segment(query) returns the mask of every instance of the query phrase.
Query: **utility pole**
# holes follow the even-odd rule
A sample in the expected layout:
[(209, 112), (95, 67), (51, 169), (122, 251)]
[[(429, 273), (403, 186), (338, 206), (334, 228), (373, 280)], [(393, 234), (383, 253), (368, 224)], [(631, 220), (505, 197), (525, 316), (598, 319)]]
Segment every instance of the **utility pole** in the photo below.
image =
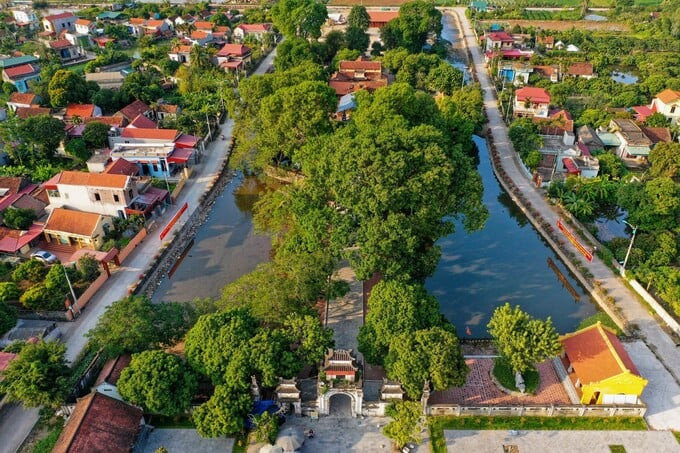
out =
[(622, 277), (625, 277), (625, 268), (631, 252), (636, 235), (638, 228), (637, 226), (634, 226), (627, 222), (628, 221), (623, 220), (623, 224), (624, 223), (633, 229), (632, 237), (630, 242), (620, 271)]
[[(77, 303), (77, 298), (71, 283), (65, 266), (62, 266), (64, 271), (65, 276), (70, 290), (70, 292), (73, 298), (73, 301), (72, 306), (75, 306)], [(80, 307), (76, 307), (78, 308), (78, 312), (80, 312)]]

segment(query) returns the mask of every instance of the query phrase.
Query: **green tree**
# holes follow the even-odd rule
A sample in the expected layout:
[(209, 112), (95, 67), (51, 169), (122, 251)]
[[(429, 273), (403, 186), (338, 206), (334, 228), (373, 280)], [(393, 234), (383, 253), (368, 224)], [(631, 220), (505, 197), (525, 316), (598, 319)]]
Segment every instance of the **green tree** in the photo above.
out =
[(26, 407), (46, 406), (57, 407), (61, 404), (66, 393), (66, 382), (69, 371), (64, 356), (66, 349), (65, 345), (55, 342), (40, 342), (33, 344), (26, 344), (21, 350), (18, 355), (1, 374), (3, 378), (0, 382), (0, 392), (5, 393), (9, 401), (19, 401)]
[(64, 307), (65, 297), (60, 300), (57, 299), (52, 291), (48, 290), (44, 284), (38, 283), (28, 289), (21, 295), (19, 300), (24, 307), (35, 310), (58, 310)]
[(257, 442), (267, 443), (273, 445), (276, 441), (279, 430), (278, 420), (277, 416), (266, 411), (261, 414), (253, 417), (254, 429), (253, 431)]
[(399, 380), (408, 396), (413, 399), (419, 399), (426, 379), (432, 382), (435, 390), (444, 390), (452, 386), (461, 386), (465, 384), (468, 371), (455, 333), (452, 327), (446, 329), (439, 327), (402, 334), (395, 337), (390, 346), (388, 355), (385, 360), (385, 368), (388, 376), (392, 379)]
[(385, 414), (393, 419), (383, 428), (383, 434), (394, 441), (398, 448), (402, 449), (409, 442), (420, 443), (421, 439), (420, 433), (423, 428), (421, 421), (422, 415), (422, 408), (420, 403), (416, 401), (400, 401), (389, 404)]
[(373, 287), (368, 303), (368, 312), (358, 334), (359, 349), (368, 363), (382, 365), (388, 353), (390, 345), (397, 336), (440, 325), (442, 319), (439, 310), (439, 304), (436, 298), (428, 294), (422, 284), (399, 281), (382, 281)]
[(357, 59), (361, 54), (361, 52), (353, 49), (343, 48), (337, 52), (332, 61), (332, 67), (335, 72), (338, 69), (340, 61), (353, 61)]
[(152, 347), (157, 343), (158, 336), (155, 325), (155, 313), (153, 305), (147, 297), (141, 296), (129, 296), (112, 304), (99, 319), (95, 327), (85, 335), (93, 341), (97, 348), (101, 348), (105, 357), (115, 357), (125, 352), (134, 353), (143, 351)]
[(333, 347), (333, 331), (328, 328), (324, 328), (320, 321), (319, 317), (314, 315), (303, 315), (293, 314), (288, 316), (284, 322), (284, 328), (289, 339), (289, 344), (296, 345), (295, 352), (302, 364), (307, 364), (312, 365), (320, 362), (324, 357), (328, 348)]
[(30, 117), (22, 121), (19, 126), (19, 133), (24, 140), (36, 151), (35, 160), (48, 160), (52, 158), (55, 152), (66, 135), (64, 122), (58, 119), (45, 114)]
[(533, 172), (539, 165), (542, 159), (542, 155), (538, 150), (533, 150), (527, 154), (524, 160), (525, 165), (529, 168), (529, 170)]
[(0, 282), (0, 301), (3, 302), (13, 301), (18, 299), (20, 295), (21, 291), (19, 287), (13, 282)]
[(103, 123), (97, 121), (93, 121), (87, 123), (83, 131), (82, 139), (90, 150), (100, 149), (108, 147), (108, 140), (109, 126)]
[(280, 0), (271, 8), (271, 14), (274, 24), (286, 37), (291, 38), (296, 36), (305, 39), (311, 38), (318, 39), (321, 35), (321, 27), (325, 22), (327, 18), (327, 10), (325, 4), (312, 0)]
[(657, 144), (650, 153), (649, 158), (651, 165), (649, 171), (649, 176), (653, 178), (664, 177), (669, 177), (673, 179), (677, 182), (680, 182), (680, 143), (667, 143), (663, 142)]
[(349, 14), (347, 18), (347, 24), (348, 28), (354, 27), (359, 29), (365, 31), (369, 28), (370, 22), (370, 17), (366, 9), (363, 5), (354, 5), (351, 9)]
[(277, 48), (277, 56), (274, 63), (277, 71), (285, 71), (300, 65), (306, 62), (317, 62), (317, 56), (313, 51), (309, 42), (300, 38), (290, 38), (281, 43)]
[(623, 176), (627, 171), (625, 166), (622, 160), (612, 153), (604, 153), (597, 156), (599, 163), (600, 171), (600, 175), (609, 176), (613, 179), (617, 179)]
[(509, 135), (514, 147), (515, 151), (519, 153), (523, 160), (533, 151), (537, 151), (542, 145), (542, 140), (539, 134), (538, 126), (529, 118), (516, 118), (511, 124), (508, 131)]
[(389, 39), (384, 41), (388, 48), (403, 47), (407, 49), (412, 53), (419, 52), (425, 44), (429, 34), (440, 35), (442, 29), (441, 18), (441, 14), (435, 7), (433, 2), (421, 0), (418, 0), (405, 3), (401, 6), (399, 17), (389, 22), (381, 31), (381, 37)]
[(52, 107), (58, 108), (62, 108), (71, 103), (83, 103), (89, 100), (87, 85), (84, 78), (76, 73), (65, 69), (56, 70), (49, 83), (48, 90), (49, 97)]
[(98, 261), (91, 254), (86, 254), (79, 258), (77, 263), (77, 267), (83, 281), (91, 282), (98, 278), (101, 273), (101, 267)]
[(290, 346), (290, 342), (288, 337), (282, 329), (260, 329), (249, 341), (247, 345), (250, 355), (250, 364), (256, 372), (259, 377), (261, 382), (264, 387), (274, 387), (278, 382), (278, 377), (290, 378), (294, 376), (300, 371), (302, 364)]
[(645, 126), (652, 127), (667, 127), (670, 125), (670, 121), (662, 114), (657, 112), (653, 114), (646, 118), (644, 122)]
[[(248, 342), (255, 335), (257, 324), (255, 320), (245, 309), (233, 309), (228, 311), (202, 316), (187, 334), (185, 341), (185, 351), (188, 362), (194, 369), (207, 376), (217, 385), (227, 382), (231, 386), (241, 387), (247, 384), (243, 379), (247, 379), (251, 365), (248, 361)], [(231, 380), (226, 378), (233, 374), (242, 378)]]
[[(10, 295), (6, 289), (6, 287), (0, 287), (0, 335), (3, 335), (15, 326), (17, 321), (17, 317), (16, 310), (5, 301), (16, 299), (18, 296), (18, 287), (17, 290), (17, 295), (8, 299), (6, 298)], [(2, 283), (1, 285), (13, 285), (13, 283)]]
[(33, 283), (37, 283), (42, 281), (49, 270), (42, 262), (34, 258), (25, 261), (15, 268), (12, 274), (12, 280), (17, 283), (26, 280)]
[(346, 29), (345, 34), (345, 41), (348, 48), (354, 50), (364, 53), (368, 47), (370, 40), (369, 35), (363, 30), (359, 28), (350, 26)]
[(66, 270), (62, 264), (56, 263), (49, 267), (49, 270), (45, 278), (44, 283), (45, 287), (51, 293), (51, 298), (55, 300), (55, 306), (57, 301), (62, 304), (70, 290), (65, 275)]
[(36, 218), (36, 213), (32, 209), (28, 209), (9, 207), (2, 214), (2, 220), (7, 227), (20, 230), (27, 230)]
[(643, 230), (650, 231), (673, 230), (677, 225), (677, 220), (680, 213), (680, 185), (668, 177), (661, 176), (648, 181), (634, 182), (621, 185), (618, 191), (618, 204), (629, 212), (629, 222)]
[(161, 351), (146, 351), (133, 355), (129, 366), (122, 371), (117, 387), (122, 397), (132, 403), (143, 407), (146, 412), (168, 416), (175, 416), (188, 410), (192, 399), (197, 389), (197, 381), (193, 372), (182, 359), (174, 355)]
[(195, 409), (192, 413), (192, 419), (200, 436), (205, 437), (218, 437), (228, 435), (232, 435), (241, 432), (244, 428), (245, 417), (249, 414), (252, 409), (252, 401), (249, 394), (237, 391), (229, 387), (222, 385), (217, 385), (215, 389), (214, 393), (208, 401)]
[(76, 158), (82, 162), (86, 161), (92, 156), (92, 152), (88, 150), (87, 146), (82, 139), (73, 139), (66, 143), (65, 148), (66, 153)]
[(558, 334), (549, 317), (544, 321), (532, 317), (517, 306), (514, 309), (507, 303), (502, 306), (496, 308), (488, 325), (489, 332), (492, 337), (500, 355), (505, 359), (512, 368), (513, 372), (523, 373), (541, 362), (558, 354), (561, 348), (558, 338)]

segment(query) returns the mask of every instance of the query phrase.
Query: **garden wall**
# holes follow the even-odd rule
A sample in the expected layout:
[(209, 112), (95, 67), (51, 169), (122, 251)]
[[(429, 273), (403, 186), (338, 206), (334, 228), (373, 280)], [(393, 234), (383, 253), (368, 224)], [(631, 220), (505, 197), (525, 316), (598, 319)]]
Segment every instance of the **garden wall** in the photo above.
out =
[(642, 285), (634, 279), (627, 280), (631, 286), (651, 307), (656, 313), (676, 334), (680, 335), (680, 325), (656, 300)]
[(132, 240), (118, 253), (119, 262), (122, 263), (142, 241), (148, 234), (146, 228), (142, 228)]
[(536, 406), (471, 406), (449, 405), (433, 405), (427, 407), (427, 415), (481, 416), (545, 416), (549, 417), (562, 416), (600, 417), (619, 416), (631, 416), (642, 417), (648, 408), (644, 405), (574, 405), (556, 406), (552, 405)]
[(77, 310), (82, 311), (85, 307), (89, 301), (104, 284), (108, 279), (109, 277), (106, 272), (102, 272), (98, 278), (92, 282), (89, 286), (78, 299), (75, 305)]

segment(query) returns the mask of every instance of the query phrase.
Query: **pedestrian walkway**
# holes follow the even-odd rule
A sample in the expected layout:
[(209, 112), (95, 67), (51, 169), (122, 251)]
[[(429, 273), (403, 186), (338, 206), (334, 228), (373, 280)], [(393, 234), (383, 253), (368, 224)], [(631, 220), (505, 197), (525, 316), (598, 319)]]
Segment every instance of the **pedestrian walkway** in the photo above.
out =
[[(448, 452), (498, 452), (511, 451), (517, 453), (539, 452), (564, 453), (611, 453), (610, 446), (615, 445), (623, 446), (626, 453), (643, 453), (656, 452), (673, 453), (680, 452), (680, 446), (671, 432), (667, 431), (528, 431), (523, 430), (512, 433), (507, 430), (461, 430), (453, 431), (445, 430), (444, 435)], [(509, 450), (510, 445), (517, 448)]]
[(358, 343), (357, 338), (360, 328), (363, 323), (363, 315), (362, 282), (357, 280), (354, 272), (348, 264), (344, 262), (343, 266), (336, 271), (333, 277), (334, 280), (342, 280), (348, 283), (350, 288), (349, 292), (342, 297), (328, 301), (327, 316), (327, 327), (333, 329), (334, 334), (335, 348), (342, 349), (351, 349), (358, 354)]
[[(535, 187), (520, 167), (517, 155), (514, 151), (499, 109), (494, 87), (486, 71), (486, 64), (470, 23), (465, 14), (465, 8), (453, 8), (463, 27), (466, 42), (473, 58), (473, 66), (484, 95), (484, 104), (488, 120), (488, 126), (491, 131), (494, 142), (501, 158), (501, 165), (513, 182), (521, 191), (533, 208), (537, 210), (544, 219), (552, 225), (556, 225), (559, 215), (547, 202), (541, 193)], [(675, 342), (666, 334), (656, 321), (625, 285), (599, 258), (595, 257), (592, 263), (587, 262), (570, 242), (564, 241), (593, 275), (594, 279), (602, 282), (602, 287), (607, 290), (608, 295), (614, 298), (624, 317), (632, 325), (637, 325), (640, 333), (649, 347), (653, 348), (667, 369), (680, 381), (680, 348), (675, 347)], [(674, 429), (680, 429), (680, 416), (674, 424)]]

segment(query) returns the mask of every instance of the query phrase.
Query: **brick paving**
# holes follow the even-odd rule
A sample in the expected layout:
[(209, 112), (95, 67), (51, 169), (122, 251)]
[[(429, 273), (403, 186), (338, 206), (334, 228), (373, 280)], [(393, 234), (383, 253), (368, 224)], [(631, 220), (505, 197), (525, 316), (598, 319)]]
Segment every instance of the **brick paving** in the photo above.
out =
[(451, 388), (444, 391), (433, 392), (429, 400), (429, 404), (454, 404), (474, 406), (487, 405), (520, 405), (571, 404), (570, 400), (559, 379), (550, 360), (537, 365), (540, 377), (540, 384), (535, 395), (517, 396), (506, 394), (495, 385), (490, 376), (493, 365), (493, 359), (481, 358), (467, 358), (466, 362), (470, 370), (465, 386)]

